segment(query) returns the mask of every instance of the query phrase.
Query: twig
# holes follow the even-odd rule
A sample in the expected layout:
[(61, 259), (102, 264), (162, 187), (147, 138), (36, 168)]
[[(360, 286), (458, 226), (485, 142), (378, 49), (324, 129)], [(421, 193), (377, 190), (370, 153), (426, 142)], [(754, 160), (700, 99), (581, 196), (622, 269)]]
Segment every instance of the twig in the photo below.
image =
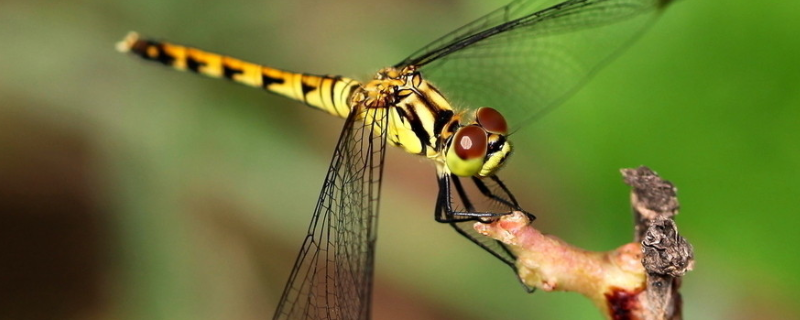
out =
[(677, 215), (679, 206), (676, 196), (677, 189), (668, 181), (663, 180), (654, 172), (645, 166), (634, 169), (623, 169), (622, 172), (626, 183), (633, 187), (631, 199), (636, 225), (635, 241), (642, 243), (644, 257), (642, 262), (647, 274), (647, 293), (646, 298), (641, 299), (645, 312), (645, 319), (668, 319), (675, 320), (682, 319), (682, 300), (678, 291), (682, 276), (694, 267), (693, 248), (679, 233), (673, 218)]
[(678, 203), (675, 194), (676, 188), (646, 167), (622, 170), (626, 183), (632, 186), (631, 200), (635, 219), (635, 241), (608, 252), (592, 252), (575, 247), (551, 235), (545, 235), (533, 227), (525, 214), (518, 212), (503, 217), (492, 223), (476, 223), (475, 228), (478, 232), (508, 244), (517, 256), (518, 275), (526, 284), (547, 291), (571, 291), (580, 293), (589, 298), (610, 319), (674, 320), (681, 319), (681, 299), (678, 290), (681, 278), (693, 265), (692, 247), (678, 233), (673, 218), (677, 213)]

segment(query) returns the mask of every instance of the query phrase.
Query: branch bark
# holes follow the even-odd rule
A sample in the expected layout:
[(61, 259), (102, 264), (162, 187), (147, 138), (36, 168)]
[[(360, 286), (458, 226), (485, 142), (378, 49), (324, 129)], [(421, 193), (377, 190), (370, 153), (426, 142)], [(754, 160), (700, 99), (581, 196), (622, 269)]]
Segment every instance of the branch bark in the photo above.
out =
[(508, 244), (517, 257), (518, 274), (525, 284), (547, 291), (569, 291), (581, 293), (592, 301), (608, 319), (653, 320), (673, 320), (682, 319), (682, 303), (679, 291), (681, 277), (692, 268), (694, 263), (692, 246), (679, 234), (674, 219), (679, 207), (674, 186), (646, 167), (634, 169), (623, 169), (622, 173), (626, 183), (632, 187), (631, 198), (635, 224), (634, 241), (609, 252), (594, 252), (575, 247), (552, 235), (547, 235), (534, 228), (525, 214), (518, 212), (505, 216), (491, 223), (476, 223), (475, 228), (478, 232)]

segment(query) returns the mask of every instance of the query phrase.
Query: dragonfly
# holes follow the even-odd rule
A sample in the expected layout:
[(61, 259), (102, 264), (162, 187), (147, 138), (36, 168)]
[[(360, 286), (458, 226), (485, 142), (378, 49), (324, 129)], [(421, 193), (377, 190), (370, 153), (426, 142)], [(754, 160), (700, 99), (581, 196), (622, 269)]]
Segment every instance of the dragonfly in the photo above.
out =
[[(290, 72), (172, 43), (142, 37), (133, 31), (117, 45), (117, 49), (177, 69), (229, 80), (278, 94), (343, 119), (344, 123), (317, 201), (307, 233), (274, 315), (274, 319), (370, 319), (378, 216), (386, 146), (391, 145), (434, 161), (439, 190), (434, 208), (434, 220), (450, 225), (459, 233), (516, 271), (514, 254), (501, 242), (481, 236), (471, 227), (476, 223), (488, 223), (514, 211), (524, 211), (533, 222), (534, 216), (524, 210), (497, 174), (514, 152), (510, 138), (516, 131), (553, 110), (647, 29), (671, 0), (516, 0), (465, 25), (428, 44), (398, 63), (379, 70), (372, 80), (360, 81), (345, 77)], [(492, 203), (492, 208), (478, 207), (478, 201)]]

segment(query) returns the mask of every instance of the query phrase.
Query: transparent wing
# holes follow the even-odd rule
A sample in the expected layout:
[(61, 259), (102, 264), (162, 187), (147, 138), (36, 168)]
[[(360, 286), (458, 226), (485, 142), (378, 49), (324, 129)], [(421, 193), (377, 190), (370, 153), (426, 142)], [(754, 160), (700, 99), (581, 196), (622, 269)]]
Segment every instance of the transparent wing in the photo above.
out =
[(578, 88), (594, 73), (642, 33), (661, 9), (672, 0), (572, 0), (564, 2), (560, 0), (517, 0), (431, 43), (396, 66), (414, 65), (419, 67), (425, 77), (436, 85), (456, 106), (471, 107), (489, 106), (502, 111), (515, 130), (552, 109)]
[[(352, 111), (346, 121), (330, 165), (307, 235), (279, 303), (274, 319), (369, 319), (379, 199), (385, 148), (385, 135), (380, 128), (386, 128), (387, 120), (382, 109), (364, 109), (360, 111)], [(375, 122), (366, 126), (363, 119), (375, 117)]]

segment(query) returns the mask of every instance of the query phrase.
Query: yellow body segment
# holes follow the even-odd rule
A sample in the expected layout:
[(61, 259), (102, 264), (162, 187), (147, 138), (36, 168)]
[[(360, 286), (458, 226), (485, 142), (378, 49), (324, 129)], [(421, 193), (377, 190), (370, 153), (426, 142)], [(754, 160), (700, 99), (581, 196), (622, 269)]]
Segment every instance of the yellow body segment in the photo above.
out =
[(348, 78), (331, 76), (322, 76), (294, 73), (272, 68), (193, 48), (157, 41), (141, 39), (137, 33), (132, 32), (121, 42), (117, 45), (117, 49), (124, 52), (131, 52), (147, 60), (156, 61), (179, 70), (191, 71), (215, 78), (224, 78), (253, 87), (258, 87), (304, 103), (310, 106), (339, 117), (345, 118), (349, 113), (352, 103), (350, 99), (353, 91), (360, 86), (359, 82)]
[[(363, 87), (363, 94), (368, 98), (360, 99), (356, 96), (355, 101), (363, 101), (369, 107), (386, 105), (390, 116), (387, 140), (393, 145), (400, 147), (411, 153), (425, 156), (429, 158), (440, 160), (443, 134), (444, 129), (457, 120), (450, 105), (437, 89), (422, 79), (419, 73), (412, 70), (397, 70), (390, 67), (381, 71), (376, 79), (367, 83)], [(368, 97), (377, 97), (374, 101)]]

